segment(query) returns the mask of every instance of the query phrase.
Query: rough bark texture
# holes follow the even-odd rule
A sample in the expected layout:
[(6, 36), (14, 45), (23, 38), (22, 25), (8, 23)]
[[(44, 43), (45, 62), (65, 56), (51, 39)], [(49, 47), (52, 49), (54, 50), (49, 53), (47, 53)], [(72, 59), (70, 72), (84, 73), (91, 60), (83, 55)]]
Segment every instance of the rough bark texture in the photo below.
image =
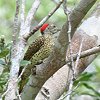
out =
[[(16, 46), (13, 50), (14, 50), (13, 53), (15, 54), (11, 54), (13, 55), (11, 61), (11, 65), (10, 76), (8, 86), (8, 90), (6, 91), (8, 91), (6, 95), (5, 100), (12, 100), (17, 98), (16, 94), (17, 88), (17, 80), (16, 82), (18, 75), (19, 69), (21, 58), (23, 58), (24, 54), (24, 52), (23, 54), (24, 50), (26, 42), (25, 43), (24, 39), (21, 38)], [(14, 53), (15, 51), (16, 53)], [(12, 97), (11, 95), (12, 93)]]
[[(83, 40), (82, 51), (83, 51), (93, 48), (95, 46), (97, 46), (97, 36), (89, 36), (86, 32), (85, 34), (84, 30), (78, 29), (80, 30), (77, 30), (72, 39), (72, 53), (74, 54), (78, 53), (82, 39), (85, 39)], [(94, 57), (96, 56), (92, 55), (88, 56), (90, 57), (81, 58), (79, 61), (79, 63), (77, 69), (76, 68), (77, 74), (78, 74), (84, 71), (84, 69), (88, 66), (84, 66), (89, 64), (90, 64), (90, 63), (93, 58)], [(70, 53), (69, 52), (70, 49), (68, 47), (67, 53), (67, 57), (68, 57)]]
[(63, 93), (65, 89), (68, 89), (64, 87), (66, 87), (67, 84), (68, 86), (68, 80), (67, 80), (69, 76), (68, 77), (69, 71), (69, 67), (66, 65), (64, 66), (60, 69), (52, 76), (51, 76), (43, 86), (36, 97), (35, 100), (46, 100), (44, 99), (51, 100), (57, 100), (57, 97), (61, 95), (63, 94), (61, 93)]

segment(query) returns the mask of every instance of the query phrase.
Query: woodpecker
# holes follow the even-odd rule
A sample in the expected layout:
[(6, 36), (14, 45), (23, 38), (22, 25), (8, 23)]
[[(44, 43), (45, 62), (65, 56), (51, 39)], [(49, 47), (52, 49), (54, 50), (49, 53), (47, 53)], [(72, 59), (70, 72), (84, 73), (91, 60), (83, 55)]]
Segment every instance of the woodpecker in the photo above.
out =
[(21, 92), (23, 88), (26, 83), (27, 80), (31, 73), (31, 69), (33, 69), (36, 64), (38, 64), (42, 59), (42, 61), (50, 55), (53, 50), (54, 46), (54, 43), (53, 34), (57, 33), (59, 30), (54, 24), (50, 25), (48, 24), (44, 24), (40, 29), (40, 31), (42, 35), (42, 36), (37, 39), (36, 40), (36, 41), (31, 44), (28, 49), (24, 57), (25, 60), (30, 60), (31, 64), (27, 65), (26, 68), (26, 69), (21, 77), (20, 87), (19, 91)]
[[(50, 25), (46, 23), (44, 24), (43, 25), (40, 29), (40, 31), (42, 35), (43, 36), (40, 36), (35, 40), (36, 41), (31, 44), (30, 45), (26, 53), (25, 52), (24, 60), (30, 60), (33, 55), (39, 50), (44, 43), (45, 40), (46, 42), (45, 38), (46, 40), (45, 35), (45, 33), (49, 35), (51, 35), (59, 31), (60, 31), (54, 24)], [(48, 34), (48, 32), (51, 32), (51, 34)]]

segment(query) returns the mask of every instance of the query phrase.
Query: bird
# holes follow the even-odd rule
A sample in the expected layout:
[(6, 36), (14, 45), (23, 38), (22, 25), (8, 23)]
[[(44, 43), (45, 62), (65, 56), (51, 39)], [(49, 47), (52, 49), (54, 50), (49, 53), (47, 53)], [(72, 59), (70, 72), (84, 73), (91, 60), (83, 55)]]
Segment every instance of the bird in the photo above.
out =
[(38, 37), (29, 47), (26, 53), (25, 52), (24, 60), (29, 60), (31, 63), (26, 66), (26, 68), (21, 77), (21, 79), (19, 91), (21, 92), (24, 86), (27, 82), (29, 75), (30, 77), (31, 71), (32, 69), (36, 67), (34, 66), (41, 62), (45, 59), (48, 58), (51, 53), (52, 51), (53, 53), (54, 43), (53, 34), (55, 34), (59, 31), (60, 31), (57, 27), (57, 26), (53, 24), (50, 25), (46, 23), (45, 24), (44, 23), (40, 29), (40, 33), (41, 31), (42, 36)]

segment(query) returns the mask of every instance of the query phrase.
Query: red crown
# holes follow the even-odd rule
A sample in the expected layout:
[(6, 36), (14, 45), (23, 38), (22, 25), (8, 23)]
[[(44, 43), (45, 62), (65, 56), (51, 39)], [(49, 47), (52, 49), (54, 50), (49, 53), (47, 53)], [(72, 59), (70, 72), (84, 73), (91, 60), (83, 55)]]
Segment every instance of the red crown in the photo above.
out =
[(47, 28), (49, 24), (45, 23), (45, 25), (44, 23), (40, 29), (40, 32), (43, 33), (43, 31)]

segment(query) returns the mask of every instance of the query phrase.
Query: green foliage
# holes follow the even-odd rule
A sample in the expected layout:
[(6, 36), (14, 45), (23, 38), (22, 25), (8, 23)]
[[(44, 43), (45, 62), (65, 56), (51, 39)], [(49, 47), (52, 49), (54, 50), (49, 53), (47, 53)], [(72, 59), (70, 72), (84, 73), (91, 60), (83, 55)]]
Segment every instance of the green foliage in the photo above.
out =
[(4, 38), (0, 38), (0, 58), (2, 58), (6, 57), (9, 53), (10, 51), (8, 47), (5, 43), (5, 42)]
[(96, 74), (94, 73), (90, 73), (86, 72), (82, 74), (81, 73), (80, 78), (79, 76), (77, 80), (75, 80), (74, 85), (76, 86), (79, 82), (90, 81), (91, 81), (91, 78)]
[(5, 62), (4, 61), (0, 59), (0, 65), (5, 65)]
[(31, 62), (26, 60), (22, 60), (20, 63), (20, 66), (25, 66), (31, 63)]
[(100, 57), (99, 55), (95, 61), (94, 62), (95, 67), (96, 66), (97, 71), (100, 71)]
[(85, 83), (82, 84), (85, 86), (85, 87), (93, 92), (94, 92), (94, 93), (96, 97), (100, 97), (100, 93), (91, 86), (89, 84)]
[(2, 36), (0, 39), (0, 92), (1, 94), (4, 90), (5, 92), (6, 86), (6, 82), (7, 84), (9, 74), (10, 62), (10, 57), (9, 59), (10, 51), (10, 47), (12, 46), (5, 43), (5, 40)]
[(6, 57), (9, 53), (9, 49), (7, 48), (3, 49), (0, 53), (0, 58)]
[(0, 92), (1, 94), (4, 90), (5, 92), (6, 86), (6, 84), (8, 80), (8, 76), (9, 76), (8, 72), (4, 72), (6, 73), (2, 73), (0, 76)]
[(75, 80), (74, 84), (74, 88), (77, 87), (77, 90), (76, 88), (72, 94), (72, 98), (76, 96), (84, 95), (88, 95), (94, 98), (94, 99), (98, 99), (100, 96), (100, 92), (99, 94), (98, 90), (99, 92), (98, 87), (100, 84), (100, 83), (94, 82), (92, 81), (94, 80), (97, 73), (98, 72), (91, 72), (93, 73), (86, 72), (84, 73), (83, 73)]

